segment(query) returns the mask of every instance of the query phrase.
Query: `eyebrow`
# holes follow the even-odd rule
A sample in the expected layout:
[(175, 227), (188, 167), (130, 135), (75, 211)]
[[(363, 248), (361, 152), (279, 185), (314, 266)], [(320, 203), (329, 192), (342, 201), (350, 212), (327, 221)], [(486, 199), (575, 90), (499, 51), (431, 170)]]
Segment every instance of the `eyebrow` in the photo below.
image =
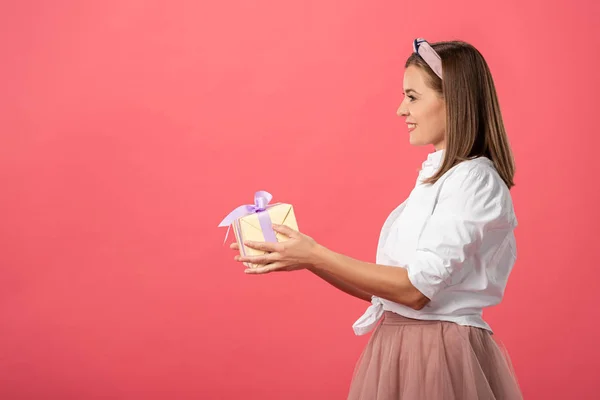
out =
[(408, 94), (410, 92), (420, 95), (420, 93), (419, 93), (413, 89), (408, 89), (404, 91), (406, 92), (404, 93)]

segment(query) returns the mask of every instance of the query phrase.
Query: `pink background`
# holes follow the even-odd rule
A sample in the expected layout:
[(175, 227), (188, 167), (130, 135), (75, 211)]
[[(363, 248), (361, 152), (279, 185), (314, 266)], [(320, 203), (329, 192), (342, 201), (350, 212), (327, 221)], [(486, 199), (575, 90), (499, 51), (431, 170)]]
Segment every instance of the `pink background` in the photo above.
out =
[(503, 303), (484, 314), (511, 353), (526, 399), (592, 399), (599, 389), (598, 302), (598, 167), (600, 139), (597, 130), (600, 34), (596, 22), (600, 9), (597, 1), (459, 1), (233, 1), (225, 2), (112, 0), (108, 1), (4, 1), (1, 7), (0, 216), (0, 399), (343, 399), (356, 361), (368, 337), (355, 337), (350, 326), (369, 304), (344, 295), (306, 272), (247, 277), (222, 242), (226, 231), (216, 225), (232, 208), (252, 201), (254, 190), (268, 190), (280, 201), (294, 204), (301, 229), (329, 248), (366, 261), (374, 261), (377, 236), (386, 215), (410, 193), (418, 168), (431, 148), (411, 148), (403, 122), (394, 115), (402, 95), (403, 62), (411, 51), (411, 40), (419, 35), (433, 41), (459, 38), (480, 48), (492, 68), (518, 168), (513, 194), (518, 218), (518, 260)]

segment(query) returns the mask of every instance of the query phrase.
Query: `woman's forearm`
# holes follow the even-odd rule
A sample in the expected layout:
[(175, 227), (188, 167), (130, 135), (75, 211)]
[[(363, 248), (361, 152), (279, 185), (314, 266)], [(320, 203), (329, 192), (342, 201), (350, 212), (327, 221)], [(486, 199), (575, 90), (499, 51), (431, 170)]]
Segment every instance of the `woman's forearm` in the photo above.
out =
[(306, 268), (319, 277), (338, 289), (350, 295), (366, 301), (371, 303), (371, 294), (361, 290), (330, 274), (322, 270), (310, 266)]
[(376, 296), (416, 309), (422, 309), (429, 301), (420, 291), (413, 286), (408, 277), (408, 271), (404, 268), (381, 265), (360, 261), (344, 255), (336, 253), (322, 246), (318, 246), (315, 250), (313, 257), (312, 269), (329, 275), (364, 293), (370, 293)]

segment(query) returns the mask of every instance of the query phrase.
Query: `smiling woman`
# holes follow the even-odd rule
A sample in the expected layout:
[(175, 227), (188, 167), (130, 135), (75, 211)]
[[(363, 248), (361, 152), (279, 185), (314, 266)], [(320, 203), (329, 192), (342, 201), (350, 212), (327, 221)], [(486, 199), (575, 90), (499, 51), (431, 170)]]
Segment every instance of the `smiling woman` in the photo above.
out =
[(398, 110), (408, 126), (411, 144), (416, 146), (431, 145), (435, 149), (423, 164), (415, 187), (408, 198), (391, 213), (382, 229), (375, 263), (364, 262), (333, 252), (306, 235), (284, 226), (273, 226), (276, 231), (287, 236), (288, 240), (277, 243), (246, 242), (246, 246), (268, 252), (259, 256), (235, 256), (236, 261), (260, 264), (245, 271), (250, 274), (307, 269), (347, 293), (373, 303), (352, 327), (357, 335), (366, 334), (377, 326), (356, 367), (348, 399), (518, 399), (522, 397), (508, 359), (492, 338), (492, 329), (482, 318), (482, 309), (500, 303), (516, 257), (515, 229), (517, 222), (510, 193), (513, 183), (514, 167), (511, 150), (504, 129), (492, 78), (484, 58), (473, 46), (463, 42), (446, 42), (429, 45), (423, 38), (414, 41), (414, 52), (407, 61), (404, 77), (404, 98)]

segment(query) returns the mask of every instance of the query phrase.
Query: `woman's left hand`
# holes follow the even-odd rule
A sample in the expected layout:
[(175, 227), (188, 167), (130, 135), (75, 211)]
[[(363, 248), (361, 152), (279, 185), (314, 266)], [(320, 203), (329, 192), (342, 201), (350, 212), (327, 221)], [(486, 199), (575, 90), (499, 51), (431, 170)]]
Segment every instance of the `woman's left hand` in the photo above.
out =
[(239, 262), (246, 262), (261, 265), (254, 268), (249, 268), (244, 271), (249, 274), (262, 274), (280, 270), (293, 270), (292, 266), (307, 265), (313, 265), (315, 261), (315, 255), (319, 246), (314, 239), (290, 228), (282, 225), (273, 225), (273, 230), (288, 237), (285, 241), (275, 243), (265, 242), (243, 242), (246, 246), (257, 250), (266, 251), (267, 254), (255, 256), (246, 256), (236, 255), (235, 260)]

